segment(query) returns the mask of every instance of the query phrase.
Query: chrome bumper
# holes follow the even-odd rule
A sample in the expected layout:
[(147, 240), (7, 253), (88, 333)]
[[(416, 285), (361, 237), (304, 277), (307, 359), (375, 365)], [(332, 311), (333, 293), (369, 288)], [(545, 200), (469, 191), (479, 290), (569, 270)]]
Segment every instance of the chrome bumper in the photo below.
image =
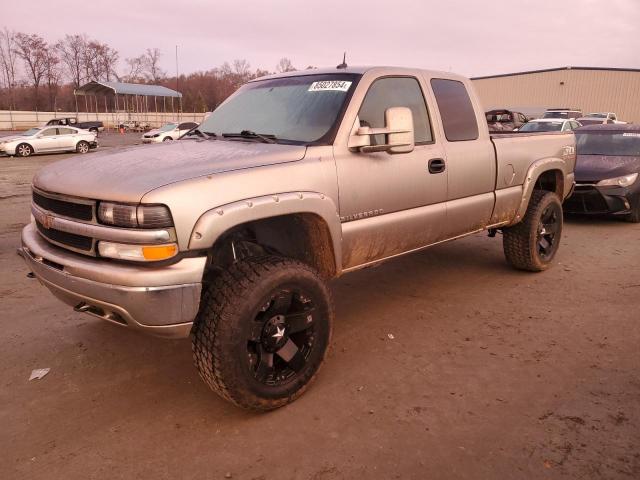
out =
[(171, 338), (180, 338), (188, 336), (199, 307), (202, 278), (206, 261), (205, 257), (186, 258), (172, 265), (160, 267), (139, 266), (81, 256), (51, 245), (41, 237), (32, 223), (24, 228), (22, 234), (22, 246), (18, 251), (35, 277), (58, 298), (78, 311), (90, 314), (113, 323), (159, 336)]

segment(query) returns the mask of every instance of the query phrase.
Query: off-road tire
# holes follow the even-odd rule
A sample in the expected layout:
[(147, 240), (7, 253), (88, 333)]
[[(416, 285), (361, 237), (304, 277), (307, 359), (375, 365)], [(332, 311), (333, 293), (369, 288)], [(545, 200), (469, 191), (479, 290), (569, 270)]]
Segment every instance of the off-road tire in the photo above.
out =
[(76, 146), (76, 152), (81, 154), (85, 154), (89, 152), (90, 150), (90, 146), (88, 142), (84, 141), (80, 141)]
[(34, 150), (32, 146), (26, 143), (22, 143), (17, 146), (15, 150), (15, 155), (21, 157), (28, 157), (34, 153)]
[[(521, 222), (511, 227), (503, 229), (503, 248), (506, 259), (510, 265), (517, 269), (535, 272), (544, 271), (551, 265), (559, 247), (562, 231), (562, 205), (560, 200), (554, 192), (539, 190), (534, 190), (524, 217)], [(557, 220), (559, 226), (552, 252), (544, 259), (538, 249), (538, 237), (542, 214), (550, 207), (558, 209), (559, 214)]]
[[(314, 269), (296, 260), (276, 256), (248, 257), (236, 262), (215, 277), (211, 283), (203, 285), (200, 308), (191, 332), (193, 359), (201, 377), (208, 386), (223, 398), (245, 409), (257, 411), (268, 411), (284, 406), (301, 396), (316, 377), (330, 342), (333, 318), (333, 308), (330, 292), (326, 284)], [(285, 385), (267, 385), (255, 378), (249, 365), (247, 349), (247, 332), (270, 297), (271, 293), (279, 288), (305, 289), (314, 300), (314, 343), (304, 367)]]

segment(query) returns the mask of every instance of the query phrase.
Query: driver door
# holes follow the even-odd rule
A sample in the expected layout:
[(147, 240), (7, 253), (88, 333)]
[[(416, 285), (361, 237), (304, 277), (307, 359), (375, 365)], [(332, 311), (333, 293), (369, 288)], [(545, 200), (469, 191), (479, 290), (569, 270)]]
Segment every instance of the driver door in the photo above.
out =
[[(334, 152), (337, 168), (340, 204), (339, 209), (343, 232), (343, 266), (346, 270), (431, 244), (443, 238), (446, 213), (447, 181), (448, 172), (445, 166), (445, 153), (442, 145), (435, 140), (423, 87), (416, 77), (398, 77), (381, 77), (371, 84), (360, 107), (354, 127), (367, 126), (374, 128), (384, 127), (384, 110), (394, 107), (408, 107), (412, 111), (414, 127), (415, 147), (412, 152), (393, 154), (387, 152), (365, 153), (350, 150), (345, 146), (336, 146)], [(372, 144), (385, 144), (384, 135), (372, 136)]]
[(51, 127), (52, 128), (47, 128), (40, 132), (35, 140), (33, 141), (34, 145), (33, 145), (36, 152), (44, 152), (53, 151), (57, 150), (59, 145), (58, 134), (57, 128)]

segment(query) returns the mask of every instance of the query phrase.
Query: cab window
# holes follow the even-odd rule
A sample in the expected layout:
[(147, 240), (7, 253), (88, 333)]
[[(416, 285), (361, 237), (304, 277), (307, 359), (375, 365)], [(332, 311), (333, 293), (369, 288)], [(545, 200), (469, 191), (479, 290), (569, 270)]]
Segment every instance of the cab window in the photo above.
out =
[(473, 140), (477, 139), (479, 134), (477, 122), (474, 109), (467, 91), (463, 83), (455, 80), (441, 79), (432, 79), (431, 84), (437, 102), (441, 117), (446, 138), (449, 142)]
[[(434, 142), (427, 108), (421, 88), (416, 78), (410, 77), (388, 77), (376, 80), (370, 87), (361, 106), (358, 116), (361, 126), (366, 126), (374, 128), (385, 128), (385, 112), (388, 108), (397, 107), (406, 107), (412, 110), (414, 127), (415, 143), (422, 144)], [(385, 144), (385, 135), (376, 135), (371, 137), (372, 144)]]

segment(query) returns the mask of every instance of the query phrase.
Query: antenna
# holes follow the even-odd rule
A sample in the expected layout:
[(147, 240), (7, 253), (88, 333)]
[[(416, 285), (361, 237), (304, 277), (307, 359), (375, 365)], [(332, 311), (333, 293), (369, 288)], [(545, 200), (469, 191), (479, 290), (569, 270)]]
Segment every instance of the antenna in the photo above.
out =
[(346, 52), (344, 52), (343, 56), (343, 60), (341, 64), (337, 65), (336, 69), (345, 69), (347, 68), (346, 59)]

